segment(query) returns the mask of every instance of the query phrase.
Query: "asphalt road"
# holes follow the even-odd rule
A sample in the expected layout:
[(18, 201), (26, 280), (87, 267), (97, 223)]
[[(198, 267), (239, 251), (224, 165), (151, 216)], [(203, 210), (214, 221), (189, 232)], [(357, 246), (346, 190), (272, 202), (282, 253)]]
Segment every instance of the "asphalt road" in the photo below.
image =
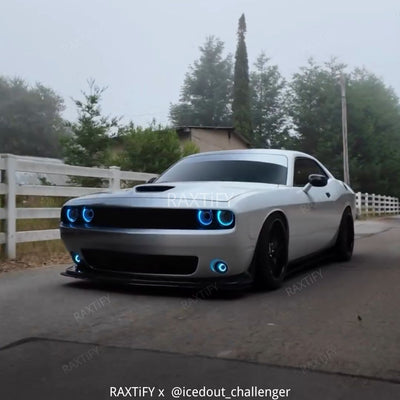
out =
[[(0, 274), (0, 399), (110, 399), (110, 387), (156, 387), (152, 397), (157, 399), (158, 389), (164, 388), (165, 398), (170, 398), (170, 389), (175, 386), (190, 388), (226, 388), (226, 393), (233, 388), (275, 388), (290, 389), (287, 399), (400, 399), (400, 318), (398, 309), (400, 302), (400, 218), (392, 218), (357, 222), (355, 252), (351, 263), (320, 262), (287, 279), (283, 288), (273, 292), (247, 292), (233, 296), (220, 293), (212, 286), (200, 292), (172, 290), (125, 288), (95, 285), (59, 276), (62, 267), (50, 267)], [(151, 394), (132, 390), (120, 393), (119, 398), (150, 398)], [(273, 398), (269, 396), (247, 397), (243, 394), (237, 398)], [(193, 398), (193, 392), (189, 392), (179, 398)]]

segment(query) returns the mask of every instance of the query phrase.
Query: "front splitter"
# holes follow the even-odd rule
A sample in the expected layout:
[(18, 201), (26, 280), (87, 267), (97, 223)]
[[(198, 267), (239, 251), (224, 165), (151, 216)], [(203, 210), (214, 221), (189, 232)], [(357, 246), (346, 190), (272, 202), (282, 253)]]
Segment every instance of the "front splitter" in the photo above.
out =
[(77, 266), (71, 266), (64, 271), (61, 275), (69, 277), (87, 280), (138, 286), (165, 287), (195, 289), (204, 288), (212, 285), (217, 288), (223, 290), (232, 290), (245, 289), (251, 287), (253, 283), (251, 276), (247, 273), (228, 277), (204, 278), (198, 278), (192, 279), (177, 277), (153, 276), (147, 276), (143, 274), (127, 274), (112, 272), (97, 271), (84, 269), (80, 270)]

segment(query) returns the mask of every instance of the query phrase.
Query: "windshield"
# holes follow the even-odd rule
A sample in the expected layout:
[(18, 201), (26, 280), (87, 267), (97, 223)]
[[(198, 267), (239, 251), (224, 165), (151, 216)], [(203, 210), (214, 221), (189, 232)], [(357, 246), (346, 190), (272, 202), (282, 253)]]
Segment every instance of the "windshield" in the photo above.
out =
[(179, 181), (226, 181), (249, 182), (256, 182), (274, 184), (286, 184), (287, 170), (285, 166), (273, 163), (257, 161), (241, 160), (203, 160), (194, 161), (184, 160), (174, 165), (157, 179), (157, 183)]

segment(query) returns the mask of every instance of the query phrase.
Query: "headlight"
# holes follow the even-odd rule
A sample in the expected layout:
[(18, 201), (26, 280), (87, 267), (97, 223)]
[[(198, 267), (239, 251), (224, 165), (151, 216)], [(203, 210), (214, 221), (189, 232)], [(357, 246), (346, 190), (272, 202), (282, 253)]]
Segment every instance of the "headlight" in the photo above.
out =
[(235, 216), (233, 212), (229, 210), (197, 210), (197, 219), (199, 224), (201, 228), (214, 229), (228, 229), (232, 228), (235, 224)]
[(234, 215), (232, 211), (226, 210), (221, 210), (217, 211), (217, 220), (220, 225), (226, 228), (233, 226), (234, 222)]
[(82, 210), (82, 217), (85, 223), (89, 223), (93, 220), (94, 216), (94, 212), (93, 209), (84, 207)]
[(197, 217), (199, 222), (201, 226), (208, 226), (212, 224), (213, 220), (213, 211), (211, 210), (199, 210), (197, 214)]
[(79, 216), (79, 212), (77, 208), (73, 207), (70, 207), (66, 209), (66, 213), (65, 214), (68, 221), (68, 222), (73, 223), (75, 223), (77, 220)]

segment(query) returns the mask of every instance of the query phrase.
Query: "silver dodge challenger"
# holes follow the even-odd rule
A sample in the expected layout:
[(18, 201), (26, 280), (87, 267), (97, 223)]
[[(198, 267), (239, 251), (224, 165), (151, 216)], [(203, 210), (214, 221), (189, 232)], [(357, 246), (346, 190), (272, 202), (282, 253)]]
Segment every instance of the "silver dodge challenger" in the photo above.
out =
[(354, 241), (355, 195), (350, 187), (333, 176), (318, 160), (304, 153), (292, 151), (251, 149), (210, 152), (193, 155), (180, 160), (153, 181), (117, 192), (89, 195), (68, 201), (61, 210), (61, 237), (74, 262), (62, 275), (77, 278), (122, 282), (139, 285), (153, 285), (191, 287), (205, 286), (212, 283), (224, 288), (254, 285), (267, 289), (275, 289), (281, 285), (290, 267), (330, 249), (338, 261), (348, 261), (352, 256)]

